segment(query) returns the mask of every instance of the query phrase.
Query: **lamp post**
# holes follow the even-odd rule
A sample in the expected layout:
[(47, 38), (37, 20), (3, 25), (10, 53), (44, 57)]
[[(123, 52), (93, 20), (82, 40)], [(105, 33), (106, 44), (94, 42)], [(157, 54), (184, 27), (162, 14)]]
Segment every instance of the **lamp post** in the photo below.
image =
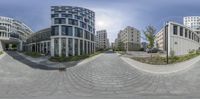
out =
[[(168, 53), (169, 55), (168, 50), (168, 25), (164, 24), (164, 28), (165, 38), (165, 45), (166, 53), (166, 57), (167, 61), (166, 61), (168, 65), (169, 62), (168, 57), (169, 59)], [(167, 23), (168, 23), (168, 22), (167, 21)], [(166, 31), (167, 31), (167, 32), (166, 33)]]

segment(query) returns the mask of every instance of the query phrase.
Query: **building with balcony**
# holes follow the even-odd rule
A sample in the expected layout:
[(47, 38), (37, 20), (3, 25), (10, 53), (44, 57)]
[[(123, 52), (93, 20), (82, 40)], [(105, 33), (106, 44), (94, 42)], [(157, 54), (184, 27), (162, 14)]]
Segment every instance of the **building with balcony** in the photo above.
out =
[(118, 34), (118, 36), (115, 42), (116, 44), (114, 45), (118, 46), (119, 44), (116, 43), (122, 42), (124, 46), (124, 49), (127, 50), (131, 51), (140, 50), (141, 47), (140, 40), (141, 42), (140, 38), (141, 36), (139, 35), (141, 35), (139, 30), (133, 27), (127, 26), (124, 30), (120, 30)]
[(0, 50), (9, 50), (14, 48), (11, 46), (15, 45), (16, 49), (16, 50), (21, 51), (25, 50), (25, 46), (26, 40), (33, 32), (28, 26), (21, 22), (12, 18), (0, 16)]
[(79, 7), (67, 6), (52, 6), (51, 9), (51, 27), (46, 29), (41, 30), (35, 33), (28, 38), (27, 43), (28, 51), (38, 52), (40, 53), (49, 54), (52, 56), (62, 56), (66, 57), (70, 56), (90, 54), (95, 52), (95, 13), (92, 11), (88, 9)]
[(96, 49), (99, 50), (101, 49), (104, 50), (109, 48), (109, 39), (107, 37), (107, 31), (105, 30), (100, 30), (96, 32), (96, 40), (95, 38), (96, 42)]

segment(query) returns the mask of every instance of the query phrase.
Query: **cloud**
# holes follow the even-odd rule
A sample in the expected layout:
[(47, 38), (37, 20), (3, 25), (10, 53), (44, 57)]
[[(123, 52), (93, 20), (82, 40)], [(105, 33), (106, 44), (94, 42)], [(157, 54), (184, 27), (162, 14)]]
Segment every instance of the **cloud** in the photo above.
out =
[(118, 31), (124, 27), (126, 21), (129, 20), (126, 16), (126, 15), (117, 10), (109, 9), (97, 8), (93, 8), (94, 12), (95, 10), (96, 18), (96, 30), (106, 29), (108, 33), (108, 38), (109, 36), (110, 41), (114, 41), (115, 37), (116, 38)]

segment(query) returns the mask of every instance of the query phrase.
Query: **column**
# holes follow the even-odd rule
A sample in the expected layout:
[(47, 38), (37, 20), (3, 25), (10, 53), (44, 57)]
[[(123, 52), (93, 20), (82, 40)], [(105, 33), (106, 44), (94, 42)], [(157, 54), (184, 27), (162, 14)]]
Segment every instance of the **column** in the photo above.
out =
[(78, 39), (78, 55), (80, 55), (80, 39)]
[(51, 56), (54, 56), (54, 38), (52, 38), (50, 43), (51, 47), (50, 45), (50, 50)]
[(68, 57), (69, 50), (68, 43), (68, 38), (66, 38), (66, 57)]
[(62, 52), (61, 51), (62, 47), (61, 38), (58, 39), (58, 43), (59, 49), (58, 48), (59, 52), (59, 56), (62, 56)]
[(75, 39), (73, 37), (72, 39), (73, 49), (72, 47), (73, 51), (72, 49), (72, 55), (75, 56)]

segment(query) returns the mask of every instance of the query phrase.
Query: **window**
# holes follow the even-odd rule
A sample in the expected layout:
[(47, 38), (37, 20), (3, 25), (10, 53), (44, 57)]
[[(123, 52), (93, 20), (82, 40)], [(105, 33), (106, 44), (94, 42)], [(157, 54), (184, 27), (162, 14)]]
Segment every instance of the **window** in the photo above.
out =
[(62, 46), (61, 44), (62, 49), (61, 47), (62, 56), (66, 56), (66, 39), (64, 38), (61, 39), (61, 42)]
[(59, 35), (59, 27), (57, 26), (52, 26), (51, 31), (51, 35)]
[(62, 26), (62, 30), (61, 34), (64, 35), (73, 36), (73, 33), (72, 26)]
[(52, 18), (57, 17), (58, 17), (58, 14), (52, 14), (51, 16)]
[(189, 39), (191, 39), (191, 31), (189, 31)]
[(66, 19), (64, 18), (56, 18), (55, 17), (54, 24), (66, 24)]
[(68, 55), (71, 56), (73, 55), (73, 40), (74, 39), (70, 38), (68, 40), (68, 45), (69, 51)]
[(85, 39), (91, 40), (90, 39), (90, 33), (87, 31), (85, 31)]
[(185, 36), (187, 39), (188, 30), (185, 29)]
[(68, 19), (68, 24), (75, 25), (79, 26), (78, 25), (78, 21), (73, 19)]
[(83, 55), (84, 51), (83, 53), (83, 40), (80, 40), (80, 55)]
[(192, 41), (194, 38), (194, 34), (192, 32)]
[(183, 29), (184, 28), (180, 27), (180, 36), (183, 36)]
[(82, 22), (80, 22), (80, 25), (81, 27), (86, 29), (87, 28), (86, 23)]
[(78, 39), (75, 39), (75, 55), (78, 55)]
[(75, 36), (78, 37), (83, 37), (83, 30), (79, 28), (75, 27)]
[(173, 34), (176, 35), (177, 35), (177, 26), (173, 26)]

